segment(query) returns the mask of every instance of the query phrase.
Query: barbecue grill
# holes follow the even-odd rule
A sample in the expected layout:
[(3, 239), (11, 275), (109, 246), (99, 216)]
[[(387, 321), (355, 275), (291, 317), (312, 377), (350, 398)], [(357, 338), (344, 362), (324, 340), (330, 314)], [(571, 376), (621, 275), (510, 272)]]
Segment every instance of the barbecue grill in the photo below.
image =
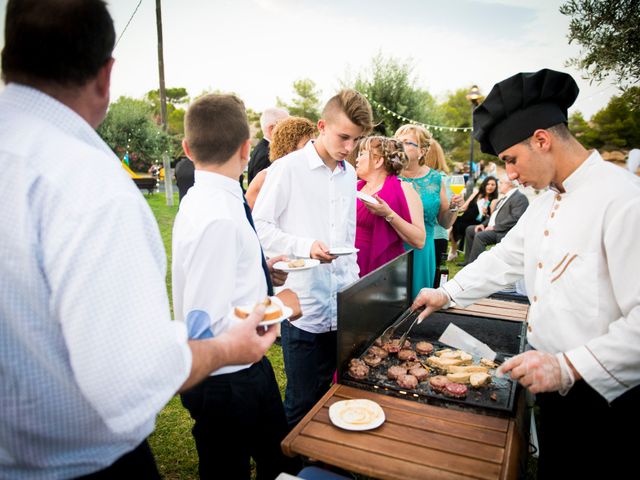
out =
[[(361, 379), (352, 378), (348, 372), (349, 361), (353, 358), (358, 358), (369, 349), (384, 330), (400, 316), (411, 305), (412, 277), (412, 261), (413, 251), (409, 251), (367, 275), (338, 293), (338, 383), (361, 389), (435, 405), (481, 413), (486, 415), (513, 416), (519, 387), (516, 383), (506, 378), (498, 379), (494, 377), (492, 385), (478, 389), (469, 388), (466, 398), (449, 398), (432, 390), (427, 381), (420, 384), (415, 390), (402, 389), (395, 381), (387, 379), (386, 372), (389, 367), (400, 363), (395, 355), (391, 355), (378, 366), (370, 368), (368, 377)], [(449, 323), (453, 323), (486, 344), (498, 353), (513, 356), (523, 351), (526, 331), (526, 323), (496, 318), (475, 316), (441, 311), (433, 314), (412, 330), (409, 338), (413, 345), (422, 340), (432, 343), (436, 350), (446, 347), (436, 341)], [(427, 356), (419, 356), (419, 360), (425, 363)], [(474, 358), (474, 363), (478, 363), (479, 358)]]

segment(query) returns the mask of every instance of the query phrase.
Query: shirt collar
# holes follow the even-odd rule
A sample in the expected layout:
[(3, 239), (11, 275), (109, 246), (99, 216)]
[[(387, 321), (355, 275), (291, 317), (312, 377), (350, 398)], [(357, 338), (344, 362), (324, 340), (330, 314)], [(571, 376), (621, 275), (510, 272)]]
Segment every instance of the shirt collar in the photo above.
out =
[(588, 171), (599, 162), (604, 161), (597, 150), (593, 150), (587, 159), (573, 172), (566, 178), (562, 184), (566, 193), (574, 191), (580, 187), (584, 182), (588, 181)]
[(25, 85), (17, 84), (13, 82), (6, 86), (1, 95), (2, 101), (15, 107), (21, 111), (39, 118), (46, 122), (51, 124), (65, 133), (103, 151), (112, 157), (117, 158), (115, 154), (91, 126), (79, 115), (69, 107), (41, 91)]
[(503, 198), (506, 200), (508, 198), (515, 193), (518, 189), (519, 188), (511, 188), (505, 195)]
[[(314, 145), (315, 141), (311, 139), (302, 149), (307, 157), (309, 168), (313, 170), (314, 169), (319, 168), (326, 165), (323, 160), (319, 155)], [(337, 166), (339, 167), (342, 172), (346, 171), (345, 160), (341, 160), (337, 162)]]
[(244, 201), (243, 194), (239, 183), (237, 179), (233, 179), (217, 173), (201, 170), (195, 170), (194, 175), (194, 186), (199, 187), (203, 187), (207, 189), (212, 188), (216, 188), (224, 190), (235, 196), (242, 201)]

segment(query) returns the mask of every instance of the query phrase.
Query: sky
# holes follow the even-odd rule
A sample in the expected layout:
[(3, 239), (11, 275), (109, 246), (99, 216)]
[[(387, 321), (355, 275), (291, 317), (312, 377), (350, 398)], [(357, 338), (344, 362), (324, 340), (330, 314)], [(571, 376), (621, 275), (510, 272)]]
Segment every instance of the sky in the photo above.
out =
[[(570, 113), (579, 109), (588, 119), (619, 92), (612, 82), (590, 85), (577, 70), (565, 66), (566, 60), (579, 54), (580, 46), (567, 44), (569, 19), (557, 11), (562, 1), (542, 0), (289, 0), (162, 0), (165, 79), (166, 87), (185, 87), (193, 97), (207, 90), (232, 91), (240, 96), (247, 106), (257, 111), (275, 105), (277, 97), (289, 102), (293, 94), (294, 80), (309, 78), (316, 82), (323, 103), (339, 90), (342, 82), (353, 80), (356, 75), (369, 71), (371, 60), (378, 53), (413, 65), (416, 86), (426, 89), (441, 102), (449, 92), (477, 84), (483, 94), (487, 95), (495, 83), (518, 72), (551, 68), (572, 74), (580, 86), (580, 94)], [(119, 40), (114, 51), (115, 62), (111, 89), (112, 101), (123, 95), (140, 98), (148, 91), (158, 88), (157, 43), (155, 0), (107, 0)], [(0, 47), (4, 42), (4, 21), (6, 0), (0, 0)]]

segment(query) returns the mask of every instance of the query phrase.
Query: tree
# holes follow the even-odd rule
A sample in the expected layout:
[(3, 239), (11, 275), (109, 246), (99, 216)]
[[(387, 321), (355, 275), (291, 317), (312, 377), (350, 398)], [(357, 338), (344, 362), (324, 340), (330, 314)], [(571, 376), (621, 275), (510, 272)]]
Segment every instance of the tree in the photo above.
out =
[[(595, 114), (591, 119), (596, 139), (593, 143), (593, 147), (607, 149), (630, 149), (640, 145), (640, 109), (632, 109), (630, 105), (621, 97), (614, 96), (610, 100), (607, 106)], [(638, 91), (640, 87), (633, 87)]]
[[(190, 100), (186, 89), (181, 87), (171, 88), (166, 89), (167, 113), (167, 129), (170, 134), (183, 136), (184, 132), (184, 128), (183, 124), (186, 111), (182, 106), (186, 106)], [(159, 89), (148, 91), (144, 99), (153, 106), (154, 118), (159, 126), (161, 122), (160, 113), (160, 100)]]
[(163, 132), (153, 119), (153, 107), (143, 100), (137, 100), (127, 97), (120, 97), (117, 101), (111, 104), (107, 116), (97, 131), (103, 139), (121, 159), (128, 151), (131, 168), (136, 171), (147, 171), (151, 164), (160, 159), (162, 152), (168, 151), (170, 155), (174, 155), (173, 146), (168, 135)]
[(374, 120), (377, 124), (376, 132), (383, 135), (392, 136), (401, 125), (408, 123), (407, 119), (422, 123), (436, 124), (441, 120), (433, 97), (425, 90), (421, 89), (416, 86), (417, 79), (413, 76), (413, 67), (410, 61), (402, 62), (394, 58), (385, 58), (379, 53), (372, 60), (368, 71), (357, 75), (355, 82), (351, 85), (346, 81), (341, 82), (346, 86), (350, 86), (367, 96), (371, 103), (374, 115)]
[[(571, 17), (568, 36), (569, 43), (574, 41), (585, 48), (580, 57), (572, 58), (567, 62), (567, 66), (575, 66), (585, 71), (588, 77), (597, 82), (604, 80), (609, 75), (615, 75), (617, 82), (623, 90), (640, 81), (640, 6), (640, 0), (569, 0), (560, 7), (560, 13)], [(636, 95), (636, 107), (640, 104)]]
[(280, 107), (286, 108), (292, 116), (298, 116), (303, 117), (315, 122), (320, 118), (320, 102), (319, 97), (321, 93), (316, 87), (315, 81), (308, 79), (301, 79), (293, 82), (293, 88), (296, 96), (292, 99), (290, 104), (288, 104), (278, 97), (276, 104)]
[(568, 125), (569, 129), (579, 142), (587, 149), (595, 148), (600, 145), (598, 134), (594, 129), (584, 118), (581, 112), (577, 111), (569, 117)]
[[(441, 114), (444, 119), (446, 125), (458, 128), (472, 128), (472, 105), (466, 97), (468, 93), (468, 89), (459, 89), (454, 92), (450, 93), (445, 101), (439, 107)], [(458, 131), (446, 129), (440, 132), (436, 131), (439, 135), (434, 135), (441, 143), (445, 149), (449, 151), (449, 155), (452, 162), (457, 163), (468, 163), (470, 160), (470, 151), (471, 131)], [(481, 152), (479, 143), (474, 139), (474, 161), (496, 161), (495, 157)]]

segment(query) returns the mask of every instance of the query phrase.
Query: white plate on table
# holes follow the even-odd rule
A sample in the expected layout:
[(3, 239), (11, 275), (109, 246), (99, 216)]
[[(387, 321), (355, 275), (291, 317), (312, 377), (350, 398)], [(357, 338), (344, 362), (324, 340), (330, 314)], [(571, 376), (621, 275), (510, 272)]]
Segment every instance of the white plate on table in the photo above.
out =
[(374, 197), (370, 195), (360, 191), (356, 191), (356, 197), (362, 201), (367, 203), (374, 204), (379, 204), (378, 200)]
[(331, 247), (328, 253), (331, 255), (337, 256), (348, 255), (356, 253), (360, 250), (359, 249), (354, 247)]
[(273, 268), (279, 270), (287, 272), (294, 272), (303, 270), (307, 270), (316, 267), (321, 263), (318, 259), (314, 259), (306, 258), (304, 261), (304, 266), (298, 267), (291, 267), (287, 264), (290, 263), (285, 261), (276, 262), (273, 266)]
[(340, 428), (355, 431), (361, 431), (373, 429), (379, 427), (385, 420), (385, 414), (379, 404), (370, 400), (364, 399), (354, 399), (336, 402), (329, 407), (329, 417), (333, 424)]

